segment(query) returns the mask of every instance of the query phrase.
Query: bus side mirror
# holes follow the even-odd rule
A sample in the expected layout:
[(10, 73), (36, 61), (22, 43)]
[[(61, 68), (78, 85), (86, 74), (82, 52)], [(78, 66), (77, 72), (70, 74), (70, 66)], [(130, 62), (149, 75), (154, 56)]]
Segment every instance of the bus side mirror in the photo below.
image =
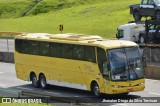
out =
[(103, 61), (103, 74), (105, 75), (109, 75), (110, 66), (109, 62), (105, 61)]
[(109, 74), (110, 66), (107, 61), (103, 61), (103, 75), (107, 81), (108, 79), (109, 81)]

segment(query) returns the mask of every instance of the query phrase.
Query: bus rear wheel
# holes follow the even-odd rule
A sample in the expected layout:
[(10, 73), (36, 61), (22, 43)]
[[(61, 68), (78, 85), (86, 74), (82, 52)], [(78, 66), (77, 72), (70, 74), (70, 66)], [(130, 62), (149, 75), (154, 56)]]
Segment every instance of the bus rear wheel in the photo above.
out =
[(47, 89), (47, 85), (46, 78), (43, 74), (41, 75), (40, 76), (39, 81), (40, 79), (40, 84), (41, 88), (45, 89), (46, 87)]
[(101, 93), (100, 95), (100, 90), (98, 84), (97, 83), (93, 83), (92, 86), (92, 90), (93, 94), (97, 97), (100, 97)]
[(39, 80), (38, 82), (37, 78), (35, 74), (32, 74), (31, 77), (32, 81), (32, 85), (36, 88), (40, 87), (39, 86)]

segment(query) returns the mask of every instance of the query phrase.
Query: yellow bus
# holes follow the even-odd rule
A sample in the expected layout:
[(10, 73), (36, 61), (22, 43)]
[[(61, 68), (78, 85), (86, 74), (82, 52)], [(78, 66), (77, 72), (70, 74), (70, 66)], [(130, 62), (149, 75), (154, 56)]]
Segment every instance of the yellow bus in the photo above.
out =
[(118, 40), (110, 40), (104, 39), (99, 36), (89, 36), (81, 34), (58, 34), (36, 33), (30, 33), (18, 35), (15, 39), (15, 52), (14, 50), (15, 65), (17, 78), (27, 81), (32, 81), (33, 86), (36, 87), (46, 88), (48, 84), (73, 88), (90, 91), (92, 91), (95, 96), (100, 96), (101, 93), (110, 94), (127, 94), (130, 92), (140, 91), (144, 90), (145, 86), (144, 73), (144, 69), (142, 59), (140, 54), (138, 45), (134, 42)]

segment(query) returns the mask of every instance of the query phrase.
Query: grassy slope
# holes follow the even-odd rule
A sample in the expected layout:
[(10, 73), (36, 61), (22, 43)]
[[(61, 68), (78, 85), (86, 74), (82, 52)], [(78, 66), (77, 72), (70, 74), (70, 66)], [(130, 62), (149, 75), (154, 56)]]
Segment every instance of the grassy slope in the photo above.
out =
[[(126, 23), (131, 20), (133, 20), (132, 16), (129, 13), (129, 5), (132, 4), (141, 2), (138, 0), (87, 0), (87, 4), (85, 1), (80, 2), (80, 0), (76, 0), (78, 1), (76, 3), (75, 0), (67, 0), (71, 2), (74, 1), (75, 6), (68, 8), (57, 10), (56, 11), (54, 7), (58, 5), (50, 6), (50, 9), (54, 9), (54, 11), (51, 11), (47, 13), (34, 16), (33, 15), (21, 18), (11, 19), (0, 19), (0, 31), (12, 31), (33, 32), (39, 32), (56, 33), (60, 33), (59, 30), (59, 25), (62, 24), (64, 25), (64, 29), (63, 33), (76, 33), (95, 34), (100, 35), (106, 37), (114, 37), (116, 32), (117, 27), (122, 24)], [(52, 1), (54, 2), (56, 0), (44, 0), (49, 2), (49, 4), (52, 4)], [(33, 14), (34, 9), (38, 8), (38, 4), (30, 13), (31, 14)], [(70, 5), (64, 5), (61, 7), (70, 7)], [(91, 2), (91, 1), (95, 1), (96, 2)], [(62, 0), (60, 1), (64, 1), (66, 0)], [(84, 4), (82, 5), (79, 4)]]
[(33, 0), (0, 0), (0, 18), (14, 18), (21, 17), (24, 11), (26, 11), (26, 9), (30, 7), (32, 4)]

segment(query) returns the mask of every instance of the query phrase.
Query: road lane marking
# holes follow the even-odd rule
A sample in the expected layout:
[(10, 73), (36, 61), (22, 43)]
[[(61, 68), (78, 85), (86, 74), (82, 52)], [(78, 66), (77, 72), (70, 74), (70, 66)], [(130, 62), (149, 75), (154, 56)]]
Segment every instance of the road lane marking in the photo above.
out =
[(81, 97), (79, 96), (73, 96), (76, 97)]
[(50, 92), (48, 91), (43, 91), (47, 93), (59, 94), (58, 95), (61, 93)]
[(149, 92), (149, 94), (158, 95), (160, 96), (160, 94), (159, 93)]
[(7, 85), (0, 84), (1, 87), (5, 87)]
[(113, 105), (109, 105), (112, 106), (129, 106), (126, 104), (115, 104)]
[(34, 90), (34, 89), (21, 87), (16, 87), (16, 88), (28, 90)]

